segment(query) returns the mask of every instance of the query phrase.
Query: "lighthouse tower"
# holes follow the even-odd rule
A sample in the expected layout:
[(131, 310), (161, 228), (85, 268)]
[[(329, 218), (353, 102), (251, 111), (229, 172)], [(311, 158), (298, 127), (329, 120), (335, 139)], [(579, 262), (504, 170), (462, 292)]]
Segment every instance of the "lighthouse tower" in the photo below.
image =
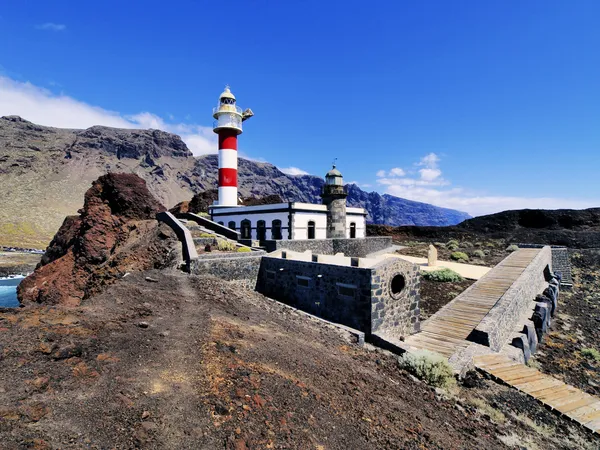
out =
[(242, 122), (247, 119), (253, 116), (252, 110), (248, 109), (242, 112), (241, 108), (236, 105), (236, 98), (231, 92), (229, 86), (226, 86), (219, 98), (218, 106), (213, 109), (214, 123), (213, 130), (218, 136), (219, 149), (218, 152), (218, 200), (214, 206), (221, 207), (234, 207), (238, 206), (237, 184), (237, 169), (238, 165), (237, 144), (237, 136), (242, 133)]
[(326, 238), (346, 238), (346, 202), (347, 194), (344, 188), (343, 179), (342, 175), (334, 163), (332, 170), (325, 175), (325, 184), (321, 195), (323, 204), (327, 205), (327, 219)]

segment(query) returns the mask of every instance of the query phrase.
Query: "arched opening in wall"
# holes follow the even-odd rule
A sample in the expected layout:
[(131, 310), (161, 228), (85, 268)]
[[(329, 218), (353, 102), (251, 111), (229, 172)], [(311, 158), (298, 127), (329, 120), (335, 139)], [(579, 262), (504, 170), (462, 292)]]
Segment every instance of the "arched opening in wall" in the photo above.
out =
[(309, 221), (308, 224), (308, 239), (315, 239), (315, 222), (313, 221)]
[(234, 221), (229, 221), (228, 226), (230, 229), (235, 230), (236, 230), (236, 222)]
[(403, 291), (406, 285), (406, 281), (404, 276), (401, 274), (396, 274), (392, 279), (390, 285), (390, 290), (393, 297), (396, 297), (400, 295)]
[(350, 222), (350, 238), (354, 239), (355, 237), (356, 239), (356, 223), (352, 222), (351, 224)]
[(262, 241), (266, 240), (266, 222), (263, 220), (259, 220), (257, 223), (257, 240)]
[(282, 224), (281, 220), (277, 219), (272, 221), (272, 225), (271, 230), (272, 239), (279, 240), (283, 239), (282, 238)]
[(218, 224), (222, 226), (224, 226), (224, 222), (223, 221), (219, 221)]
[(242, 239), (251, 239), (251, 223), (249, 220), (245, 219), (241, 221), (241, 228), (240, 230)]

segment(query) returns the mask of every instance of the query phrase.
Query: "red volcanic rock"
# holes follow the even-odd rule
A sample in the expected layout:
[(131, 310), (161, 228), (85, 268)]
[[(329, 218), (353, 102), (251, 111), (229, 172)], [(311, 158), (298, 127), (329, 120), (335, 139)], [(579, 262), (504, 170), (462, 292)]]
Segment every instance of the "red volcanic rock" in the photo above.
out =
[(133, 174), (111, 174), (100, 177), (85, 194), (84, 206), (80, 211), (80, 216), (68, 216), (52, 241), (35, 272), (24, 280), (18, 288), (18, 298), (22, 303), (34, 302), (52, 304), (78, 305), (84, 299), (98, 292), (101, 287), (123, 275), (127, 271), (164, 267), (174, 265), (177, 239), (169, 228), (155, 221), (155, 215), (166, 209), (148, 191), (145, 181)]
[(185, 201), (178, 204), (169, 210), (172, 214), (185, 213), (207, 213), (209, 206), (213, 205), (218, 198), (218, 190), (208, 190), (194, 195), (190, 201)]

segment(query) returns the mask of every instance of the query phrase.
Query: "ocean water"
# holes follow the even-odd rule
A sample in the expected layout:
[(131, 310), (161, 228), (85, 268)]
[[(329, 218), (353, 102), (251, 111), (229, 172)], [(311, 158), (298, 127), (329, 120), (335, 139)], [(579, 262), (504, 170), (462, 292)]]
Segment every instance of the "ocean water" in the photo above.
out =
[(23, 276), (19, 276), (12, 278), (0, 278), (0, 307), (18, 307), (19, 303), (17, 299), (16, 291), (17, 287), (24, 278)]

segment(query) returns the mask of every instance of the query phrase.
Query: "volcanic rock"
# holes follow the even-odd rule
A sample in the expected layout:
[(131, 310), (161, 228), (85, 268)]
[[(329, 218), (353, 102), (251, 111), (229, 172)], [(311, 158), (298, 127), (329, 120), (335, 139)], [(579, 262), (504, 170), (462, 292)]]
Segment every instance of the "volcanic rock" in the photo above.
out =
[(19, 300), (24, 303), (64, 304), (74, 306), (100, 290), (105, 285), (131, 271), (167, 267), (176, 264), (177, 240), (170, 228), (157, 222), (154, 215), (166, 209), (148, 191), (145, 181), (133, 174), (110, 174), (99, 177), (85, 195), (84, 206), (79, 215), (67, 217), (45, 253), (40, 264), (32, 275), (23, 280), (18, 289)]

